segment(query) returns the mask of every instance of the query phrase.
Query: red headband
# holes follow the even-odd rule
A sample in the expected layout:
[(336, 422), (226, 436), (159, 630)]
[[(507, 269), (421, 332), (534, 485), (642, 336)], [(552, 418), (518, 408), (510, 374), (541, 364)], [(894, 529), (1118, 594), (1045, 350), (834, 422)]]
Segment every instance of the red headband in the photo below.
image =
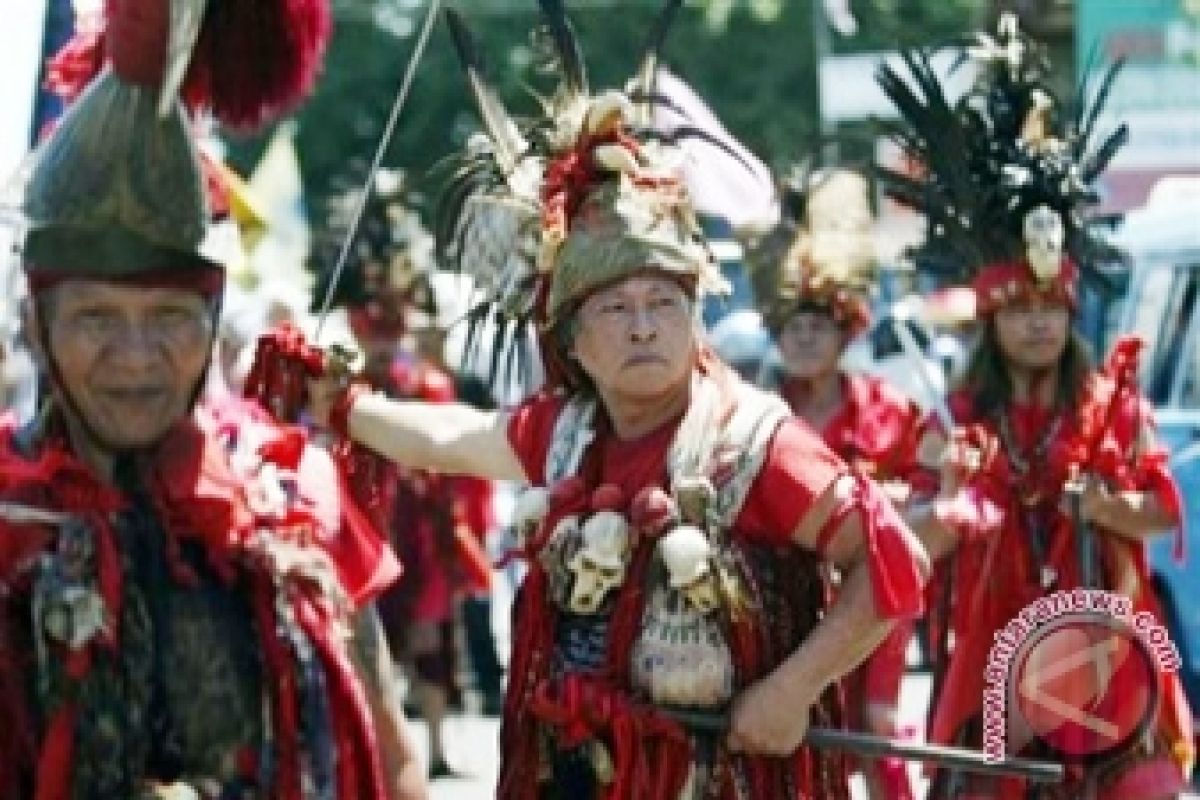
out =
[(990, 265), (982, 269), (972, 283), (972, 288), (975, 294), (977, 312), (981, 317), (1018, 301), (1035, 298), (1056, 302), (1063, 302), (1073, 309), (1076, 307), (1078, 268), (1072, 260), (1064, 257), (1061, 268), (1056, 276), (1048, 281), (1039, 282), (1026, 262), (1003, 262)]

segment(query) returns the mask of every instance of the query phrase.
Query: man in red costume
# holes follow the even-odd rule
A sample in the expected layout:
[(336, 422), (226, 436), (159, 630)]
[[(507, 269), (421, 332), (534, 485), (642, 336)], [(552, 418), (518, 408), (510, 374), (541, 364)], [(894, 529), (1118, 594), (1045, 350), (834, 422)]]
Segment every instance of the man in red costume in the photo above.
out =
[[(522, 552), (531, 567), (517, 597), (502, 740), (499, 798), (595, 798), (671, 800), (682, 797), (754, 798), (758, 800), (848, 797), (841, 758), (803, 746), (809, 723), (839, 724), (825, 692), (884, 638), (894, 620), (918, 614), (927, 565), (922, 551), (875, 485), (856, 476), (776, 399), (741, 382), (702, 344), (696, 313), (698, 301), (723, 283), (691, 212), (683, 189), (658, 152), (629, 133), (637, 110), (621, 92), (590, 97), (568, 26), (557, 3), (543, 4), (567, 74), (550, 116), (552, 128), (531, 151), (487, 88), (490, 143), (473, 142), (458, 184), (447, 199), (446, 256), (472, 272), (504, 322), (531, 317), (539, 324), (550, 385), (508, 413), (483, 413), (458, 405), (399, 402), (327, 379), (312, 385), (313, 413), (361, 442), (408, 466), (532, 483), (517, 505)], [(724, 736), (687, 728), (670, 712), (678, 708), (729, 716)], [(837, 565), (845, 576), (837, 603), (825, 609), (821, 562)], [(465, 28), (455, 25), (456, 42), (466, 43)], [(510, 175), (502, 184), (483, 176)]]
[[(918, 253), (918, 262), (930, 268), (952, 265), (971, 276), (982, 330), (961, 388), (949, 403), (957, 424), (939, 497), (919, 529), (935, 554), (952, 552), (954, 576), (950, 622), (953, 639), (943, 686), (935, 701), (931, 739), (981, 747), (985, 681), (995, 635), (1037, 599), (1079, 588), (1107, 590), (1127, 598), (1134, 613), (1148, 612), (1161, 621), (1142, 542), (1180, 524), (1180, 504), (1163, 449), (1154, 442), (1150, 409), (1136, 388), (1136, 345), (1123, 341), (1104, 371), (1091, 368), (1085, 344), (1071, 330), (1083, 277), (1099, 280), (1097, 264), (1114, 256), (1087, 228), (1081, 211), (1096, 200), (1088, 185), (1122, 141), (1123, 128), (1100, 143), (1090, 142), (1088, 125), (1057, 126), (1054, 115), (1061, 113), (1044, 83), (1046, 67), (1033, 43), (1021, 35), (1012, 16), (1005, 16), (994, 39), (982, 35), (970, 54), (980, 62), (980, 84), (950, 111), (936, 79), (922, 82), (922, 96), (916, 97), (895, 72), (884, 72), (884, 87), (904, 111), (904, 138), (926, 170), (920, 183), (893, 175), (897, 195), (918, 205), (929, 217), (929, 238)], [(931, 796), (982, 798), (1169, 798), (1184, 792), (1193, 757), (1191, 717), (1176, 674), (1156, 664), (1156, 687), (1131, 686), (1122, 701), (1132, 703), (1135, 689), (1156, 689), (1162, 703), (1145, 732), (1109, 758), (1069, 766), (1067, 784), (1036, 791), (1019, 780), (939, 774)], [(926, 60), (910, 58), (909, 69), (928, 77)], [(1083, 109), (1079, 119), (1095, 119), (1095, 109)]]
[[(392, 689), (391, 666), (370, 602), (399, 573), (394, 558), (341, 492), (333, 464), (299, 429), (278, 424), (250, 404), (198, 405), (210, 361), (224, 274), (212, 218), (225, 212), (197, 157), (187, 113), (162, 75), (182, 75), (189, 62), (177, 24), (200, 16), (169, 17), (166, 1), (130, 0), (112, 5), (105, 47), (91, 63), (108, 62), (41, 149), (22, 203), (29, 228), (21, 255), (31, 291), (27, 323), (52, 390), (34, 424), (0, 431), (0, 798), (65, 798), (245, 797), (419, 800), (426, 794)], [(282, 47), (264, 82), (221, 70), (235, 59), (221, 50), (248, 4), (214, 1), (199, 35), (206, 58), (191, 63), (188, 96), (228, 120), (255, 121), (308, 81), (324, 38), (285, 37), (298, 51)], [(300, 2), (267, 33), (319, 32), (327, 26), (327, 8)], [(216, 90), (233, 79), (236, 103)]]
[[(462, 591), (488, 591), (491, 564), (470, 527), (471, 522), (490, 517), (490, 482), (464, 477), (449, 477), (401, 467), (362, 448), (352, 448), (358, 477), (354, 482), (379, 531), (385, 531), (404, 568), (403, 578), (383, 593), (378, 603), (381, 621), (394, 657), (407, 667), (413, 683), (411, 695), (428, 729), (430, 778), (454, 776), (446, 758), (442, 727), (449, 706), (461, 703), (456, 634), (456, 604)], [(436, 323), (437, 302), (430, 279), (434, 240), (403, 200), (403, 182), (396, 173), (380, 172), (364, 207), (349, 263), (334, 291), (333, 303), (346, 306), (350, 327), (364, 356), (363, 379), (388, 397), (446, 403), (456, 400), (454, 379), (439, 364), (415, 351), (414, 338), (432, 338), (428, 329)], [(325, 231), (324, 266), (331, 269), (359, 200), (357, 190), (333, 197)], [(328, 294), (319, 288), (316, 297)]]
[[(911, 494), (909, 482), (917, 471), (916, 450), (920, 435), (921, 410), (910, 399), (881, 379), (841, 372), (840, 359), (849, 342), (870, 324), (868, 292), (875, 263), (869, 189), (866, 178), (851, 170), (838, 169), (805, 177), (806, 185), (788, 187), (783, 204), (788, 215), (775, 229), (748, 245), (747, 261), (752, 271), (758, 305), (779, 349), (783, 376), (778, 390), (786, 402), (849, 466), (881, 484), (894, 503), (903, 504)], [(912, 625), (907, 621), (899, 624), (845, 684), (851, 726), (891, 738), (897, 736), (896, 709)], [(896, 757), (863, 762), (864, 774), (872, 797), (888, 800), (911, 800), (912, 794), (905, 763)]]

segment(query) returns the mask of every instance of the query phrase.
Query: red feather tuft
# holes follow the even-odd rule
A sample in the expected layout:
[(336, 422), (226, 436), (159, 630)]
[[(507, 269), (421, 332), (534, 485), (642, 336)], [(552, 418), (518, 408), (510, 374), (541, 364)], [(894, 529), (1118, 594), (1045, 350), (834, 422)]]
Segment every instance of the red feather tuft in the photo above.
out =
[[(185, 103), (192, 109), (207, 108), (223, 123), (235, 129), (255, 129), (289, 112), (312, 91), (332, 30), (329, 0), (210, 0), (182, 93)], [(112, 20), (120, 3), (107, 0), (102, 16), (80, 19), (77, 34), (47, 63), (47, 88), (69, 101), (74, 100), (99, 73), (106, 60), (105, 39), (113, 34)], [(109, 52), (133, 50), (140, 71), (161, 70), (161, 52), (148, 53), (146, 41), (136, 41), (123, 48), (108, 41)], [(138, 4), (135, 22), (142, 22), (151, 6)], [(123, 33), (135, 38), (139, 31)], [(160, 49), (166, 43), (150, 43)]]
[(206, 106), (225, 124), (235, 128), (257, 127), (292, 110), (311, 91), (332, 31), (328, 0), (212, 0), (209, 5), (184, 90), (185, 99), (192, 105)]

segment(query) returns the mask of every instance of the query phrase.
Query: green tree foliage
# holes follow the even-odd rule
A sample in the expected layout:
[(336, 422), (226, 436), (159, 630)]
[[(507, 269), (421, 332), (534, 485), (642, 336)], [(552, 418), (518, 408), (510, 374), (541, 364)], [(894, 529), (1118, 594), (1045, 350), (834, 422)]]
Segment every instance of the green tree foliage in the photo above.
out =
[[(811, 151), (818, 131), (813, 0), (690, 0), (680, 12), (666, 47), (666, 63), (701, 93), (732, 132), (770, 164), (779, 167)], [(331, 191), (359, 182), (375, 149), (427, 7), (425, 0), (335, 0), (336, 31), (316, 93), (299, 114), (298, 144), (312, 218), (319, 225), (320, 210)], [(406, 170), (415, 191), (430, 199), (438, 190), (429, 170), (477, 128), (474, 113), (445, 25), (439, 22), (422, 60), (413, 89), (384, 164)], [(851, 6), (860, 26), (854, 37), (828, 36), (830, 53), (891, 49), (899, 44), (944, 41), (975, 25), (981, 0), (853, 0)], [(509, 106), (532, 113), (536, 104), (531, 89), (550, 88), (530, 63), (529, 32), (538, 21), (535, 0), (460, 0), (456, 3), (482, 42), (491, 75)], [(568, 3), (587, 58), (593, 88), (620, 85), (632, 73), (659, 0), (574, 0)], [(236, 165), (251, 168), (263, 144), (260, 140), (235, 144), (231, 154)]]

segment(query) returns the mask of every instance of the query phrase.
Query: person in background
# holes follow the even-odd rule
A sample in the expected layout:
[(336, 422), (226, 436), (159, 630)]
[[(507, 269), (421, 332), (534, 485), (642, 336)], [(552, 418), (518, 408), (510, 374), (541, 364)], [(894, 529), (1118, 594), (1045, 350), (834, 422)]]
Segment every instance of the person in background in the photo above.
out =
[[(371, 602), (399, 574), (396, 562), (338, 489), (334, 464), (297, 429), (277, 423), (262, 410), (200, 400), (212, 357), (227, 252), (215, 247), (226, 208), (220, 184), (198, 159), (190, 132), (195, 122), (163, 76), (184, 74), (190, 52), (166, 46), (182, 33), (164, 0), (110, 4), (106, 35), (70, 45), (51, 71), (87, 81), (103, 65), (39, 151), (20, 209), (28, 224), (21, 260), (30, 286), (26, 322), (50, 391), (31, 425), (0, 425), (0, 792), (2, 798), (328, 797), (340, 800), (422, 800), (427, 794), (392, 686), (391, 664)], [(324, 42), (286, 34), (325, 29), (327, 7), (292, 5), (287, 16), (255, 18), (302, 49), (277, 48), (272, 66), (221, 48), (243, 19), (207, 17), (200, 38), (210, 44), (189, 66), (206, 87), (237, 85), (236, 98), (189, 83), (182, 93), (227, 122), (244, 125), (300, 100), (292, 91), (310, 81)]]
[[(1155, 441), (1149, 407), (1136, 386), (1138, 342), (1121, 340), (1103, 370), (1092, 367), (1085, 343), (1071, 330), (1084, 281), (1103, 288), (1102, 266), (1119, 256), (1090, 227), (1084, 212), (1098, 199), (1091, 184), (1123, 141), (1123, 128), (1104, 136), (1068, 120), (1047, 85), (1048, 63), (1037, 46), (1019, 31), (1014, 15), (1003, 15), (996, 36), (980, 35), (969, 54), (978, 68), (977, 84), (956, 105), (949, 105), (936, 78), (924, 82), (917, 97), (899, 73), (887, 68), (880, 81), (901, 112), (900, 134), (924, 169), (920, 180), (889, 175), (890, 189), (927, 215), (929, 235), (916, 254), (917, 264), (944, 279), (970, 281), (981, 331), (960, 388), (949, 399), (956, 428), (945, 437), (941, 492), (917, 527), (933, 554), (951, 559), (954, 570), (949, 621), (953, 644), (945, 655), (947, 670), (934, 702), (930, 739), (974, 747), (983, 746), (985, 671), (996, 634), (1038, 599), (1084, 587), (1124, 595), (1134, 612), (1163, 620), (1145, 558), (1145, 541), (1180, 525), (1180, 500), (1164, 451)], [(1095, 757), (1067, 764), (1067, 780), (1060, 786), (1036, 789), (1019, 779), (938, 772), (930, 797), (1173, 798), (1185, 792), (1194, 756), (1192, 718), (1177, 675), (1160, 663), (1147, 667), (1153, 687), (1130, 676), (1135, 659), (1112, 660), (1110, 675), (1084, 668), (1071, 673), (1073, 697), (1089, 697), (1088, 713), (1122, 731), (1119, 722), (1147, 692), (1158, 696), (1158, 707), (1145, 728), (1117, 752), (1100, 752), (1115, 742), (1104, 733), (1093, 748), (1082, 726), (1041, 724), (1025, 752), (1057, 758), (1072, 752)], [(913, 55), (908, 67), (927, 76), (928, 60)], [(1078, 119), (1096, 119), (1100, 109), (1085, 103)]]
[[(460, 596), (490, 589), (490, 565), (477, 529), (490, 527), (490, 483), (458, 476), (443, 476), (395, 465), (362, 448), (354, 448), (363, 499), (404, 565), (404, 577), (380, 598), (379, 609), (391, 648), (410, 675), (410, 695), (428, 727), (430, 779), (456, 777), (447, 759), (444, 738), (445, 719), (451, 708), (462, 707), (457, 638), (457, 614)], [(378, 173), (364, 210), (349, 262), (333, 295), (335, 305), (344, 306), (352, 331), (363, 356), (362, 379), (389, 397), (447, 404), (456, 400), (455, 379), (427, 344), (444, 338), (437, 327), (437, 301), (431, 282), (433, 240), (413, 211), (404, 205), (404, 182), (397, 172)], [(333, 197), (319, 252), (326, 270), (330, 269), (358, 200), (358, 189)], [(314, 296), (322, 299), (327, 292), (320, 286)]]
[[(878, 377), (843, 372), (839, 362), (850, 341), (870, 325), (869, 296), (875, 263), (870, 187), (863, 175), (850, 169), (830, 169), (795, 178), (785, 190), (783, 222), (748, 246), (747, 256), (759, 309), (780, 353), (778, 390), (793, 412), (817, 432), (828, 446), (856, 471), (880, 483), (892, 502), (903, 507), (922, 471), (915, 460), (923, 413), (913, 401)], [(845, 683), (851, 726), (893, 739), (902, 733), (896, 717), (907, 646), (912, 634), (912, 623), (900, 623)], [(871, 796), (883, 800), (911, 800), (913, 795), (905, 763), (897, 757), (863, 761), (861, 765)]]
[[(702, 342), (696, 310), (705, 294), (725, 287), (682, 188), (658, 149), (633, 135), (635, 105), (621, 92), (590, 95), (562, 7), (543, 5), (565, 75), (546, 134), (528, 151), (489, 89), (489, 143), (475, 140), (444, 206), (445, 257), (476, 277), (504, 326), (530, 316), (539, 328), (548, 384), (510, 412), (483, 412), (461, 405), (395, 400), (329, 375), (310, 384), (313, 416), (407, 467), (530, 482), (515, 513), (529, 570), (516, 601), (498, 797), (669, 800), (683, 797), (846, 798), (849, 785), (839, 756), (803, 745), (808, 724), (837, 724), (829, 688), (885, 638), (894, 620), (918, 614), (927, 565), (921, 549), (874, 484), (851, 471), (776, 399), (740, 381)], [(672, 708), (730, 712), (728, 734), (689, 729), (670, 713)], [(837, 563), (844, 577), (837, 601), (826, 609), (820, 564)], [(459, 45), (470, 37), (459, 17), (450, 16)], [(485, 179), (520, 174), (513, 183)]]

